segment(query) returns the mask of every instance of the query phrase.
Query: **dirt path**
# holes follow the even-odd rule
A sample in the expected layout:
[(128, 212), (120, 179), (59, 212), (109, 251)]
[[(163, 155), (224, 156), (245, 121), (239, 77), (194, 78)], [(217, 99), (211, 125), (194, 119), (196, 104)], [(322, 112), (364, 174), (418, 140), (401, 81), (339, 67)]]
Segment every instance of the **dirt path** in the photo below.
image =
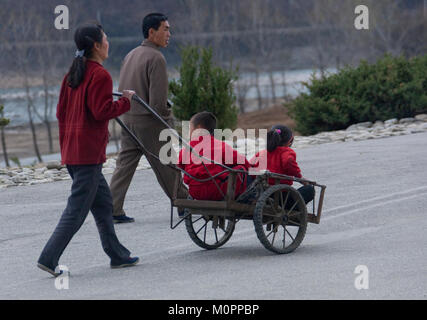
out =
[(239, 115), (238, 120), (237, 127), (244, 129), (270, 129), (272, 125), (280, 124), (288, 126), (293, 129), (295, 126), (295, 122), (289, 117), (287, 113), (287, 109), (281, 105), (276, 105), (271, 107), (256, 111), (246, 113)]

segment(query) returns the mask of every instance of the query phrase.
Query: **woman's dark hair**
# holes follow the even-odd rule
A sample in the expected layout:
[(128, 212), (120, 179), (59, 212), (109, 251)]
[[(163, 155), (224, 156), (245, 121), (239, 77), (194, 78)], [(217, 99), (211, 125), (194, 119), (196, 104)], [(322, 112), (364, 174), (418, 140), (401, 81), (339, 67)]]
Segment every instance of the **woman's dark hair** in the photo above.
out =
[(68, 85), (72, 88), (77, 88), (83, 80), (85, 74), (86, 66), (86, 59), (91, 57), (93, 47), (95, 42), (102, 43), (103, 35), (103, 30), (101, 25), (95, 22), (91, 23), (86, 23), (78, 27), (74, 35), (74, 40), (77, 47), (78, 51), (84, 50), (83, 56), (76, 56), (69, 70), (67, 79)]
[(149, 29), (152, 28), (156, 30), (160, 27), (162, 21), (167, 21), (168, 19), (169, 18), (165, 15), (160, 13), (153, 13), (149, 14), (143, 18), (142, 26), (142, 30), (144, 38), (147, 39), (149, 35)]
[(282, 146), (287, 144), (291, 139), (293, 136), (292, 130), (289, 128), (285, 126), (281, 125), (276, 125), (271, 128), (271, 129), (267, 134), (267, 151), (269, 152), (273, 152), (278, 146)]
[(192, 122), (195, 128), (199, 126), (202, 128), (207, 130), (212, 136), (214, 133), (214, 129), (216, 129), (217, 119), (213, 113), (205, 111), (196, 114), (191, 118), (191, 122)]

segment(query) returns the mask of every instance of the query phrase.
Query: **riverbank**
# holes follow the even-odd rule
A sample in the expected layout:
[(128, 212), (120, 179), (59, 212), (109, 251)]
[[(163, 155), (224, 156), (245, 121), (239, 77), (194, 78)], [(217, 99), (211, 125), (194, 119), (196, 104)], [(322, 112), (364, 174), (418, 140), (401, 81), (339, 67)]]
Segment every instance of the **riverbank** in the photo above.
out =
[[(253, 129), (269, 128), (273, 125), (278, 123), (287, 125), (294, 129), (294, 122), (287, 114), (285, 109), (279, 104), (265, 109), (245, 113), (238, 116), (238, 120), (237, 127), (244, 129), (255, 128)], [(35, 152), (31, 130), (28, 125), (12, 126), (5, 127), (6, 142), (10, 165), (15, 166), (16, 164), (10, 159), (15, 158), (21, 159), (35, 157)], [(37, 141), (42, 158), (51, 158), (45, 156), (49, 154), (49, 141), (45, 124), (35, 124)], [(53, 154), (60, 153), (59, 144), (58, 126), (57, 122), (51, 122), (51, 127), (53, 147)], [(4, 162), (4, 152), (0, 144), (0, 164)], [(111, 121), (110, 126), (110, 133), (113, 134), (113, 126)], [(117, 135), (120, 135), (120, 129), (117, 125)]]
[[(29, 126), (23, 125), (11, 127), (6, 126), (4, 131), (6, 139), (6, 148), (10, 164), (10, 166), (14, 166), (18, 165), (17, 160), (23, 165), (28, 164), (28, 158), (34, 158), (33, 162), (37, 162), (34, 144), (31, 130)], [(49, 142), (46, 125), (44, 124), (34, 124), (37, 140), (37, 144), (43, 161), (48, 160), (54, 155), (60, 153), (59, 140), (59, 131), (57, 122), (52, 122), (50, 123), (52, 138), (52, 142), (53, 152), (50, 152), (49, 147)], [(0, 144), (0, 168), (4, 163), (4, 150)], [(113, 127), (111, 122), (110, 125), (110, 133), (113, 134)], [(112, 142), (114, 145), (114, 139), (110, 139)], [(118, 136), (120, 131), (116, 131)]]
[[(23, 158), (34, 157), (36, 156), (31, 130), (29, 126), (23, 125), (22, 126), (10, 127), (6, 126), (4, 131), (6, 139), (6, 148), (10, 164), (11, 165), (17, 165), (16, 161)], [(45, 155), (49, 154), (49, 141), (46, 126), (43, 124), (35, 124), (35, 129), (37, 140), (37, 144), (39, 148), (40, 154)], [(56, 122), (51, 122), (51, 128), (53, 149), (53, 153), (57, 153), (60, 151), (59, 146), (59, 140), (58, 127)], [(1, 151), (0, 155), (1, 162), (4, 162), (4, 151), (0, 145)], [(15, 158), (15, 161), (11, 160)]]

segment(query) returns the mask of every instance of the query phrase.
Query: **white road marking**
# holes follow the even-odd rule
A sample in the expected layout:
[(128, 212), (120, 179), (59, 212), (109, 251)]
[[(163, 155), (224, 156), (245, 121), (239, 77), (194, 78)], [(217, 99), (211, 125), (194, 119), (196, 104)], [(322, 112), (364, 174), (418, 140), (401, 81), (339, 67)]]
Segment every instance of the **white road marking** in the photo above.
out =
[(421, 186), (423, 187), (419, 187), (407, 190), (402, 192), (392, 193), (385, 196), (376, 197), (369, 199), (363, 200), (349, 204), (344, 205), (325, 210), (321, 213), (327, 213), (329, 212), (347, 208), (354, 206), (359, 206), (365, 203), (368, 203), (374, 201), (379, 201), (391, 198), (395, 199), (396, 196), (404, 195), (412, 193), (419, 191), (423, 191), (426, 190), (427, 192), (427, 186)]
[(327, 221), (336, 218), (348, 215), (349, 214), (359, 211), (370, 209), (375, 207), (382, 206), (397, 202), (403, 202), (401, 201), (412, 199), (421, 196), (426, 196), (427, 194), (427, 193), (419, 193), (421, 194), (417, 194), (406, 197), (394, 199), (392, 200), (380, 202), (372, 205), (354, 209), (353, 210), (345, 211), (341, 213), (327, 217), (321, 219), (321, 221)]

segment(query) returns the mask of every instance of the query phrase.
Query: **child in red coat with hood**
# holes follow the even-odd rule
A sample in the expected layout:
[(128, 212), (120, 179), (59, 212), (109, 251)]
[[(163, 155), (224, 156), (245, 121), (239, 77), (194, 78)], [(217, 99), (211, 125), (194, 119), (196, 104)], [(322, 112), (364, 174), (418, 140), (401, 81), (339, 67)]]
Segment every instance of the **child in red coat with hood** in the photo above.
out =
[[(222, 200), (226, 194), (227, 190), (229, 171), (220, 165), (204, 159), (200, 159), (195, 153), (231, 168), (238, 170), (248, 171), (250, 165), (245, 156), (239, 153), (226, 143), (214, 138), (213, 134), (216, 127), (216, 118), (212, 113), (204, 111), (196, 114), (190, 119), (190, 145), (193, 149), (194, 154), (188, 148), (184, 148), (180, 151), (178, 166), (195, 178), (199, 180), (205, 179), (223, 172), (214, 179), (202, 182), (196, 180), (184, 174), (184, 181), (189, 187), (189, 193), (194, 199), (205, 200)], [(242, 173), (238, 173), (236, 181), (236, 197), (246, 190), (248, 174)]]
[[(286, 126), (280, 125), (275, 125), (267, 134), (267, 149), (259, 152), (249, 161), (254, 167), (258, 167), (257, 159), (267, 158), (267, 170), (274, 173), (282, 174), (299, 178), (303, 178), (302, 174), (296, 159), (296, 153), (291, 147), (293, 143), (294, 137), (292, 130)], [(298, 189), (306, 204), (314, 199), (314, 187), (308, 184)], [(284, 184), (292, 185), (294, 181), (282, 179), (279, 183)], [(273, 178), (269, 179), (269, 185), (274, 185), (275, 183)]]

